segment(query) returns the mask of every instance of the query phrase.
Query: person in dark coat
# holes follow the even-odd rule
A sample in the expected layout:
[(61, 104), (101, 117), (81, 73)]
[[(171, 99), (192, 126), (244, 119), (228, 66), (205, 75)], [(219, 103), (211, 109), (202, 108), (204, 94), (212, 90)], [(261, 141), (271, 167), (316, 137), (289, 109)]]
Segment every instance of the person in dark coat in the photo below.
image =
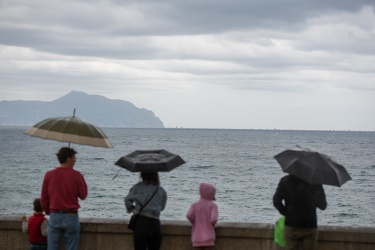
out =
[(316, 209), (326, 210), (327, 204), (324, 190), (322, 185), (312, 185), (298, 178), (291, 175), (288, 175), (281, 178), (276, 191), (273, 197), (273, 204), (280, 214), (285, 215), (285, 229), (284, 233), (286, 246), (285, 250), (298, 250), (300, 245), (303, 247), (303, 250), (314, 250), (316, 247), (318, 233), (317, 226), (317, 216)]

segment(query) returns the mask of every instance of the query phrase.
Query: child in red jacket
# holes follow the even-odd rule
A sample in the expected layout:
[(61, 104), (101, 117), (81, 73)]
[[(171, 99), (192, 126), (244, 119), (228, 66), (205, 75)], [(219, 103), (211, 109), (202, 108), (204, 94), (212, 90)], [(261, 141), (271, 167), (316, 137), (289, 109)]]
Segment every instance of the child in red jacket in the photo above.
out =
[(47, 250), (47, 239), (48, 221), (43, 213), (39, 198), (34, 200), (33, 205), (35, 213), (27, 219), (26, 215), (23, 215), (22, 220), (22, 231), (25, 233), (29, 232), (29, 238), (30, 246), (29, 250)]

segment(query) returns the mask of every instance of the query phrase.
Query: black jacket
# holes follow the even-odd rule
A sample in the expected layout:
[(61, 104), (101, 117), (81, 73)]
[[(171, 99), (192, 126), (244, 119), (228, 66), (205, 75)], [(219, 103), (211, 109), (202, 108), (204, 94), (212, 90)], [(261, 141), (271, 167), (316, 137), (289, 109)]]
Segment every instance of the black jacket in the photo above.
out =
[(317, 221), (316, 208), (323, 210), (326, 208), (327, 204), (324, 190), (322, 185), (311, 185), (300, 179), (291, 175), (287, 175), (281, 179), (273, 198), (273, 204), (281, 214), (285, 216), (285, 225), (287, 226), (299, 228), (317, 228)]

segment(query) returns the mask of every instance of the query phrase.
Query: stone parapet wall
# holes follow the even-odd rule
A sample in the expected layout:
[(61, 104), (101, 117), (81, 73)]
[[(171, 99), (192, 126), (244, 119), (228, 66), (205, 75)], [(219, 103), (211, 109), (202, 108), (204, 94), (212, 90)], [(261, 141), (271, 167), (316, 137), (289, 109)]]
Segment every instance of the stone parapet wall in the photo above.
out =
[[(81, 250), (102, 250), (133, 249), (133, 232), (127, 229), (128, 220), (123, 219), (81, 218), (81, 238), (79, 248)], [(280, 249), (273, 243), (273, 224), (253, 223), (231, 223), (223, 222), (218, 224), (217, 231), (217, 239), (216, 250), (246, 250), (250, 249), (257, 250), (275, 250)], [(375, 228), (354, 227), (319, 226), (319, 250), (371, 250), (375, 249)], [(0, 243), (1, 249), (8, 250), (23, 250), (28, 248), (28, 242), (27, 235), (21, 232), (21, 216), (0, 216)], [(162, 250), (192, 250), (190, 238), (191, 229), (190, 224), (186, 221), (162, 221), (163, 239)]]

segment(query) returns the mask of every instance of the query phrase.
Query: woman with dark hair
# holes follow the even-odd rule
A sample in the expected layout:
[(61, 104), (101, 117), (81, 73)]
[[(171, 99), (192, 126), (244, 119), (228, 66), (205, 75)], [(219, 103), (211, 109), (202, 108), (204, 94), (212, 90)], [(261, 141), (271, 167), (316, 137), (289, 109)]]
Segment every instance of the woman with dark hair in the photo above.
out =
[(128, 213), (139, 214), (134, 231), (134, 250), (159, 250), (162, 242), (162, 237), (160, 219), (160, 212), (165, 209), (167, 198), (167, 193), (160, 185), (159, 176), (157, 172), (147, 173), (142, 172), (140, 175), (141, 181), (133, 186), (125, 198), (125, 206)]

